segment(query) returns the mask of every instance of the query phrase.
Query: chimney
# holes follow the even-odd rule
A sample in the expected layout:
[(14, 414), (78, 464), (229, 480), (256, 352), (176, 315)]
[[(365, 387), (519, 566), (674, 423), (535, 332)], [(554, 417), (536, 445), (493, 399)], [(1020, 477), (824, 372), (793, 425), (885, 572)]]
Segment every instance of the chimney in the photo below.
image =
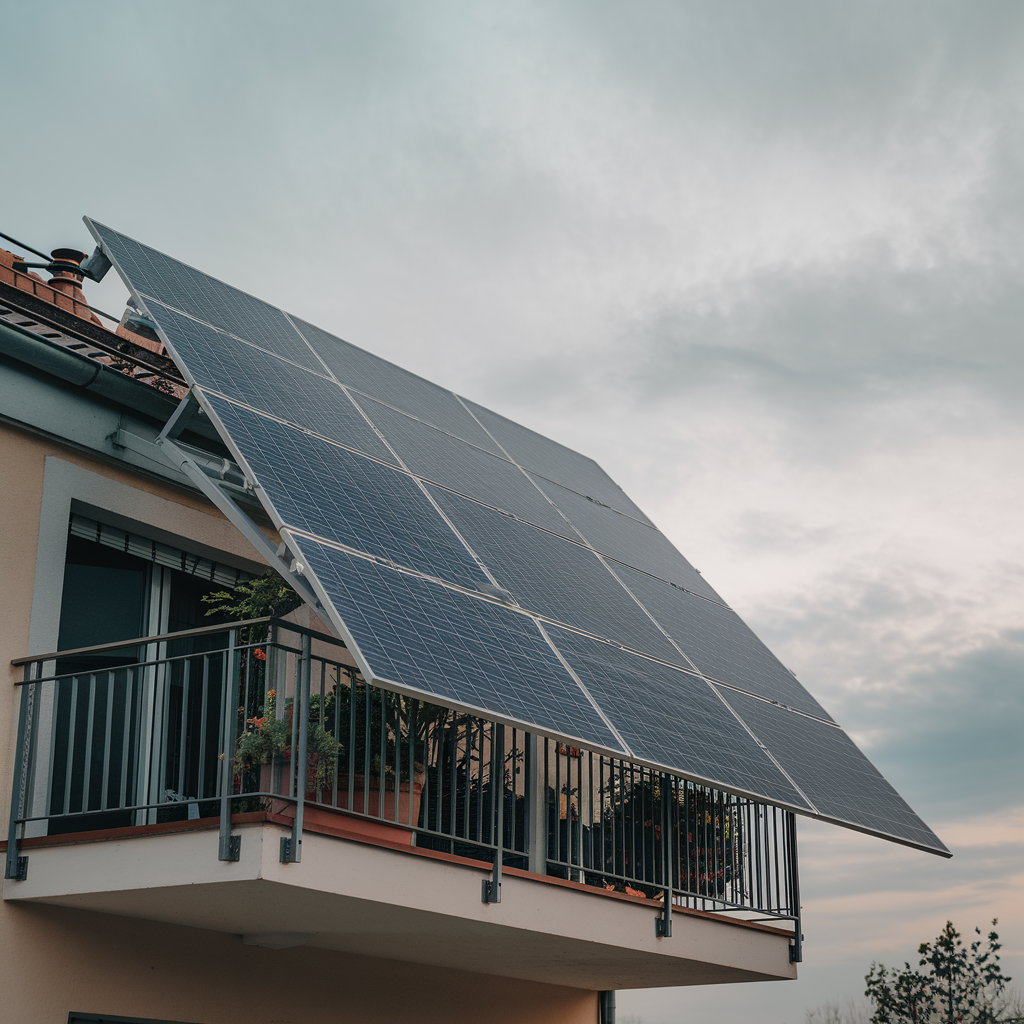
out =
[[(51, 288), (66, 294), (74, 300), (87, 306), (88, 304), (81, 287), (83, 276), (79, 269), (81, 262), (88, 256), (84, 252), (67, 248), (59, 248), (51, 251), (52, 261), (47, 270), (53, 275), (48, 283)], [(101, 321), (90, 311), (90, 319), (97, 324), (102, 326)]]

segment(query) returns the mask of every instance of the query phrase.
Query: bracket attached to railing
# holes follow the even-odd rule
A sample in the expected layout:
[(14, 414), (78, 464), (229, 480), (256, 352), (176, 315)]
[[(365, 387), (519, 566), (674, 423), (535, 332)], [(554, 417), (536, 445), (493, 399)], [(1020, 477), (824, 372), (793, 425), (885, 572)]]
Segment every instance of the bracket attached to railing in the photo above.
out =
[[(5, 878), (22, 881), (27, 879), (28, 857), (18, 855), (19, 818), (26, 804), (26, 794), (30, 763), (29, 758), (30, 738), (29, 718), (32, 712), (33, 704), (29, 686), (23, 686), (21, 690), (18, 731), (15, 749), (16, 764), (9, 823)], [(24, 677), (27, 683), (33, 676), (34, 664), (25, 664)]]
[(5, 878), (14, 880), (23, 881), (27, 879), (29, 857), (24, 855), (19, 855), (15, 852), (14, 856), (8, 858), (5, 874)]
[(304, 633), (301, 640), (301, 653), (299, 661), (299, 675), (296, 699), (293, 705), (293, 712), (298, 714), (299, 731), (296, 757), (290, 764), (290, 794), (295, 798), (295, 812), (291, 837), (281, 837), (280, 863), (297, 863), (301, 861), (306, 778), (309, 709), (311, 678), (311, 637)]
[(501, 903), (501, 897), (504, 833), (504, 771), (505, 759), (504, 726), (496, 724), (492, 727), (491, 789), (492, 797), (492, 822), (495, 828), (495, 844), (494, 859), (491, 878), (482, 880), (482, 894), (481, 898), (483, 903)]
[(802, 917), (797, 846), (797, 829), (796, 816), (791, 812), (786, 812), (790, 815), (788, 822), (790, 859), (791, 863), (790, 896), (791, 908), (794, 914), (794, 935), (789, 948), (789, 963), (802, 963), (802, 946), (804, 937), (802, 931)]
[(236, 862), (240, 860), (240, 851), (241, 835), (230, 835), (220, 844), (219, 859), (220, 861)]
[(240, 859), (240, 836), (231, 835), (231, 801), (234, 765), (235, 729), (237, 718), (235, 710), (237, 702), (233, 681), (239, 677), (240, 663), (238, 648), (238, 633), (234, 629), (229, 631), (228, 647), (225, 656), (222, 707), (223, 731), (222, 738), (223, 752), (220, 756), (220, 827), (218, 859), (222, 861), (235, 862)]
[(672, 936), (672, 906), (674, 873), (672, 839), (675, 824), (673, 818), (673, 808), (675, 804), (675, 796), (674, 783), (669, 775), (661, 775), (662, 808), (662, 826), (665, 878), (667, 883), (664, 894), (664, 907), (655, 922), (655, 933), (657, 938), (667, 938)]

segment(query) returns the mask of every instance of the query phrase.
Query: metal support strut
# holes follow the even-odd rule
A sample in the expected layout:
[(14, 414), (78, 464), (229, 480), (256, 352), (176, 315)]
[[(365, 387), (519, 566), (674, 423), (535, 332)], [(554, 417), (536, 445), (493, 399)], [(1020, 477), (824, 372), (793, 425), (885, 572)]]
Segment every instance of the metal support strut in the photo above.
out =
[(31, 677), (31, 665), (25, 665), (25, 682), (21, 688), (20, 714), (15, 752), (16, 763), (10, 813), (5, 874), (6, 879), (27, 880), (28, 857), (19, 855), (18, 849), (19, 817), (23, 814), (27, 787), (27, 775), (29, 763), (29, 751), (27, 747), (29, 740), (29, 718), (31, 711), (31, 688), (28, 681)]
[(794, 936), (790, 946), (789, 963), (801, 963), (803, 935), (802, 930), (802, 916), (797, 849), (797, 828), (796, 817), (792, 812), (788, 812), (788, 824), (791, 870), (790, 889), (791, 910), (794, 916)]
[(237, 718), (237, 696), (236, 681), (239, 677), (240, 658), (237, 649), (237, 630), (230, 630), (227, 649), (225, 653), (222, 710), (223, 718), (220, 789), (220, 830), (218, 859), (222, 861), (239, 861), (241, 836), (231, 835), (231, 798), (233, 786), (235, 734)]
[(491, 820), (495, 822), (495, 846), (492, 878), (482, 880), (482, 903), (501, 903), (504, 825), (503, 819), (504, 805), (504, 726), (495, 724), (492, 731), (492, 748), (491, 789), (494, 814)]
[(298, 683), (294, 701), (293, 721), (298, 721), (298, 732), (297, 755), (291, 763), (291, 784), (294, 788), (295, 812), (291, 836), (281, 838), (280, 859), (281, 863), (301, 863), (304, 806), (306, 791), (308, 726), (311, 671), (311, 638), (307, 633), (302, 636)]
[(655, 920), (655, 933), (658, 938), (672, 937), (673, 861), (672, 847), (673, 821), (673, 802), (670, 798), (671, 776), (661, 775), (662, 821), (665, 882), (664, 905), (661, 913)]

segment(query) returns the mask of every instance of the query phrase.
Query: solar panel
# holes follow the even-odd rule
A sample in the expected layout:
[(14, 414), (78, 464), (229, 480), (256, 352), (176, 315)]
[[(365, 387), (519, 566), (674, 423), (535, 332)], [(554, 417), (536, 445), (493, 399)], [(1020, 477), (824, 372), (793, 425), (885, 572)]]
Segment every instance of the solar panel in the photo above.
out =
[(723, 689), (722, 696), (741, 716), (813, 804), (820, 816), (933, 851), (948, 853), (941, 841), (913, 811), (842, 730), (835, 726), (782, 709), (750, 696)]
[(623, 749), (541, 635), (534, 620), (496, 604), (455, 592), (441, 585), (370, 562), (307, 538), (293, 537), (294, 541), (365, 661), (373, 681), (434, 696), (479, 710), (486, 715), (497, 715), (614, 751)]
[(595, 461), (470, 401), (465, 401), (466, 405), (512, 460), (539, 475), (601, 502), (649, 524), (649, 520)]
[(171, 353), (186, 370), (191, 382), (234, 399), (386, 461), (395, 463), (395, 458), (365, 418), (335, 382), (303, 369), (176, 312), (150, 299), (146, 305), (166, 336)]
[[(116, 232), (86, 221), (120, 273), (156, 322), (171, 352), (224, 441), (257, 485), (257, 494), (320, 598), (334, 627), (355, 649), (364, 669), (379, 683), (639, 759), (654, 766), (940, 853), (946, 850), (805, 690), (594, 461)], [(509, 606), (484, 597), (494, 580), (513, 595)]]
[(491, 454), (370, 399), (362, 399), (360, 405), (408, 468), (413, 472), (443, 486), (507, 512), (523, 520), (562, 534), (572, 533), (572, 529), (542, 492), (532, 485), (521, 469), (506, 460)]
[(304, 321), (295, 317), (295, 325), (342, 383), (481, 448), (500, 454), (500, 449), (455, 394)]
[(204, 398), (225, 429), (235, 452), (260, 484), (276, 515), (277, 525), (302, 530), (410, 568), (472, 588), (489, 581), (410, 476), (213, 395)]
[(631, 749), (634, 756), (706, 783), (719, 784), (807, 811), (807, 803), (705, 680), (677, 669), (651, 661), (609, 645), (553, 626), (549, 630), (552, 640)]
[(821, 718), (830, 719), (821, 706), (733, 611), (715, 603), (701, 599), (625, 566), (616, 566), (614, 571), (704, 675)]
[(546, 480), (534, 478), (536, 482), (591, 546), (614, 559), (713, 600), (722, 600), (659, 530), (631, 517)]
[(168, 306), (189, 314), (307, 368), (322, 373), (325, 369), (312, 350), (297, 333), (281, 310), (97, 223), (87, 221), (113, 263), (134, 291), (144, 299), (153, 298)]
[(435, 488), (430, 489), (441, 508), (497, 580), (524, 607), (547, 618), (579, 628), (653, 656), (677, 663), (684, 661), (676, 648), (593, 552), (581, 546), (512, 519), (483, 506)]

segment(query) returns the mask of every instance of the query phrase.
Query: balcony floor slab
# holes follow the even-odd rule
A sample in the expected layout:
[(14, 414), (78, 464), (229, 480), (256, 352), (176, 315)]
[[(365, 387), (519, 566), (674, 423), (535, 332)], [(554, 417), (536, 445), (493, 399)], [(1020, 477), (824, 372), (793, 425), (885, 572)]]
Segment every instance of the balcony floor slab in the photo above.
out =
[(793, 979), (797, 970), (789, 961), (786, 934), (695, 914), (676, 914), (672, 938), (655, 938), (655, 909), (648, 903), (610, 899), (602, 894), (506, 872), (499, 905), (481, 903), (481, 881), (490, 874), (486, 867), (310, 832), (304, 833), (301, 864), (280, 864), (280, 838), (290, 833), (276, 824), (256, 822), (235, 827), (241, 838), (241, 859), (235, 863), (217, 860), (217, 832), (206, 830), (32, 847), (26, 881), (5, 880), (4, 899), (64, 906), (237, 934), (249, 943), (278, 948), (303, 944), (336, 951), (587, 989), (620, 989)]

